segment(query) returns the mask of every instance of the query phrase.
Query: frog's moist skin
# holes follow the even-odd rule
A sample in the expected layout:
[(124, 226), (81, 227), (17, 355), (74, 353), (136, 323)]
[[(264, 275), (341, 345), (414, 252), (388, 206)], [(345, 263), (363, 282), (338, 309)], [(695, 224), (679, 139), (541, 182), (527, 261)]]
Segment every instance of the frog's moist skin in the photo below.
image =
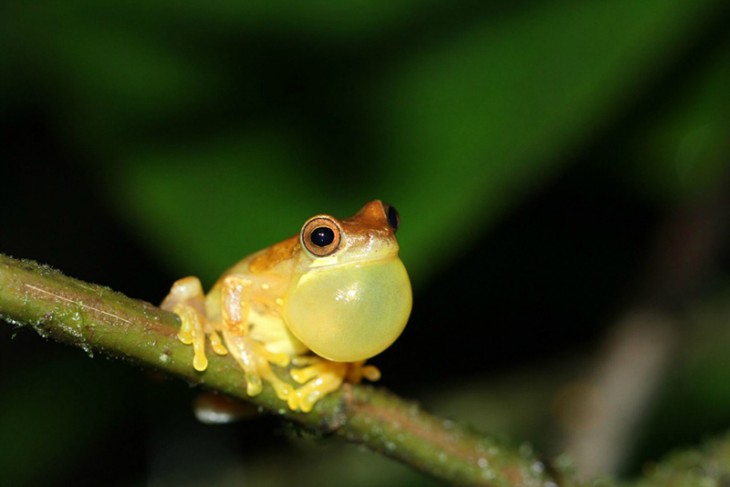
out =
[[(214, 352), (220, 355), (231, 353), (245, 373), (248, 395), (260, 393), (264, 381), (269, 383), (292, 410), (310, 411), (317, 400), (340, 387), (343, 381), (358, 382), (363, 378), (376, 381), (381, 375), (376, 367), (364, 364), (365, 360), (385, 350), (401, 333), (408, 319), (412, 303), (412, 293), (407, 273), (398, 255), (399, 246), (394, 235), (400, 221), (393, 207), (376, 200), (366, 204), (352, 217), (340, 220), (328, 215), (316, 215), (305, 222), (299, 234), (243, 259), (221, 276), (208, 294), (204, 294), (198, 277), (188, 277), (176, 281), (161, 307), (179, 314), (182, 324), (178, 337), (184, 343), (194, 345), (194, 369), (202, 371), (207, 368), (206, 335)], [(290, 375), (299, 386), (293, 386), (276, 375), (270, 364), (284, 367), (293, 364)]]

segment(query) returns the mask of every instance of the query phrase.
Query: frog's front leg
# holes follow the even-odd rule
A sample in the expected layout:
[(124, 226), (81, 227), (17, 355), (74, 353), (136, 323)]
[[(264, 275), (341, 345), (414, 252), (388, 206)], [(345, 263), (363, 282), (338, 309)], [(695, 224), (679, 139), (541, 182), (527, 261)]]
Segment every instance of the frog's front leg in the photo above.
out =
[(192, 344), (194, 351), (193, 365), (196, 370), (203, 371), (207, 368), (208, 362), (205, 351), (205, 338), (207, 334), (210, 338), (211, 344), (215, 352), (220, 355), (225, 355), (227, 351), (220, 338), (208, 320), (205, 313), (204, 293), (199, 278), (190, 276), (179, 280), (174, 283), (170, 292), (162, 302), (161, 308), (175, 313), (181, 318), (181, 325), (178, 335), (179, 340), (188, 345)]
[(226, 345), (239, 365), (244, 371), (246, 379), (248, 395), (255, 396), (261, 392), (264, 381), (268, 382), (274, 389), (278, 397), (283, 400), (287, 400), (293, 387), (279, 378), (271, 368), (271, 363), (284, 367), (289, 366), (290, 356), (284, 353), (275, 353), (268, 350), (264, 344), (248, 335), (250, 326), (248, 319), (252, 297), (250, 293), (251, 281), (241, 276), (232, 275), (225, 278), (222, 283), (221, 296), (222, 332)]
[(288, 402), (289, 407), (293, 410), (299, 409), (303, 412), (309, 412), (317, 401), (339, 388), (343, 382), (360, 383), (363, 377), (371, 381), (377, 381), (380, 377), (380, 372), (374, 365), (364, 365), (365, 361), (351, 362), (335, 362), (319, 357), (302, 357), (295, 360), (295, 365), (308, 365), (305, 367), (291, 370), (290, 374), (295, 381), (303, 385), (295, 390), (289, 395)]

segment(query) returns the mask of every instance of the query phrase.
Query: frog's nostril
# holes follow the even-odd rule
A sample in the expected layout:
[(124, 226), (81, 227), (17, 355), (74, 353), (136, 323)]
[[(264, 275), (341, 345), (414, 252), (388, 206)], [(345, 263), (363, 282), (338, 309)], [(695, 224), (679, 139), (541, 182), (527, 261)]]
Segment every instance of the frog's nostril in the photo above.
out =
[(385, 205), (386, 207), (386, 214), (388, 223), (395, 233), (399, 227), (400, 223), (400, 219), (399, 215), (397, 211), (393, 206), (389, 205)]

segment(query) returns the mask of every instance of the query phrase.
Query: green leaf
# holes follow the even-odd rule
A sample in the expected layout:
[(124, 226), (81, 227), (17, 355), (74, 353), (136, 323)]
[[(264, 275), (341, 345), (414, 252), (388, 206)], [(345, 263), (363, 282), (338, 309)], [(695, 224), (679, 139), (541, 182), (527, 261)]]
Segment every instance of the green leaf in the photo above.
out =
[[(363, 98), (351, 124), (363, 128), (376, 142), (373, 147), (348, 147), (341, 162), (319, 165), (318, 155), (333, 143), (326, 132), (311, 141), (304, 125), (282, 125), (266, 122), (256, 129), (243, 128), (223, 136), (204, 135), (179, 147), (160, 146), (152, 152), (133, 155), (114, 174), (113, 180), (129, 221), (156, 235), (158, 252), (175, 268), (184, 269), (197, 262), (196, 272), (209, 276), (245, 254), (298, 231), (300, 223), (314, 212), (326, 211), (342, 217), (352, 213), (366, 200), (379, 197), (397, 206), (402, 213), (401, 252), (417, 283), (477, 238), (494, 219), (547, 180), (563, 165), (566, 153), (622, 110), (648, 77), (670, 60), (673, 49), (693, 40), (697, 24), (716, 2), (655, 2), (638, 3), (630, 1), (600, 2), (554, 1), (470, 19), (464, 25), (431, 38), (425, 34), (398, 47), (380, 62), (373, 57), (372, 78), (365, 86), (353, 86), (351, 95)], [(371, 157), (366, 163), (359, 162), (364, 148)]]
[(662, 202), (686, 201), (708, 193), (723, 191), (716, 186), (727, 179), (730, 158), (730, 99), (727, 95), (730, 84), (730, 42), (713, 46), (714, 52), (708, 53), (702, 67), (678, 92), (642, 132), (630, 147), (632, 154), (630, 165), (637, 189)]

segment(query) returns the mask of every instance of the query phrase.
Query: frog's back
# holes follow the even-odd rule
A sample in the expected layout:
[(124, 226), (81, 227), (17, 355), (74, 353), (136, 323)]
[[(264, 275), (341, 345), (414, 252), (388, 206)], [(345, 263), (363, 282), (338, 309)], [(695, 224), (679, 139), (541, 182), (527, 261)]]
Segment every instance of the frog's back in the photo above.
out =
[(254, 276), (271, 273), (278, 274), (286, 274), (291, 272), (294, 260), (300, 249), (298, 236), (294, 236), (246, 257), (225, 272), (219, 281), (231, 274), (246, 275)]
[(206, 297), (206, 302), (209, 319), (218, 320), (220, 312), (219, 307), (221, 291), (226, 278), (233, 275), (244, 279), (250, 287), (248, 293), (251, 299), (259, 299), (266, 298), (274, 300), (283, 296), (289, 283), (294, 264), (294, 257), (299, 249), (298, 237), (294, 236), (267, 248), (245, 257), (221, 275), (209, 292)]

